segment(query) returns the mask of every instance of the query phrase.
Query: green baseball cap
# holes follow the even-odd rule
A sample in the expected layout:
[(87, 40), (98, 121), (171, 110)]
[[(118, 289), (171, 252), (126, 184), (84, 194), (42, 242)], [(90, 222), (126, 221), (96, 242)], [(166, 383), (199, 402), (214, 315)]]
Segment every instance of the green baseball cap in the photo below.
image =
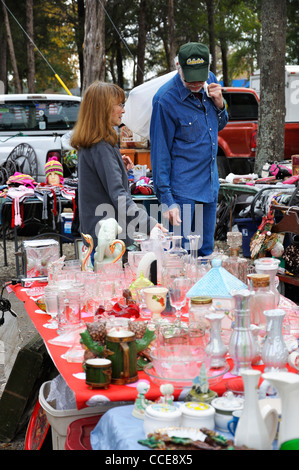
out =
[(208, 79), (209, 73), (210, 55), (209, 50), (207, 46), (201, 43), (194, 42), (190, 42), (181, 46), (179, 51), (178, 56), (179, 63), (183, 71), (186, 82), (205, 81)]

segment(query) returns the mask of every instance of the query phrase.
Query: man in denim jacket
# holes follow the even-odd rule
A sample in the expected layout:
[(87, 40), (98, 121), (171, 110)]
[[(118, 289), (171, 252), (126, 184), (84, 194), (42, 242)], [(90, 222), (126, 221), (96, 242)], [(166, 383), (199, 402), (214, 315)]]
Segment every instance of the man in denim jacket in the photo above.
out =
[(191, 42), (180, 47), (177, 65), (178, 73), (158, 90), (153, 99), (153, 106), (150, 129), (151, 151), (151, 161), (154, 187), (158, 199), (162, 207), (163, 216), (167, 218), (174, 233), (183, 235), (183, 246), (188, 249), (188, 235), (193, 234), (200, 235), (198, 255), (206, 256), (212, 253), (214, 245), (214, 235), (216, 220), (216, 213), (219, 185), (217, 162), (218, 131), (222, 130), (228, 121), (228, 117), (222, 95), (221, 87), (213, 73), (209, 71), (210, 57), (209, 50), (204, 44)]

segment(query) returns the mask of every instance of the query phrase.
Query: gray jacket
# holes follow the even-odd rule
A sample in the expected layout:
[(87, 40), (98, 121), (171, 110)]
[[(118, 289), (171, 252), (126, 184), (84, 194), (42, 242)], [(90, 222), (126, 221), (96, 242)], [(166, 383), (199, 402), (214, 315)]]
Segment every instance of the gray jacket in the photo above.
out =
[(122, 228), (122, 233), (117, 237), (124, 241), (127, 247), (133, 242), (132, 237), (134, 231), (139, 231), (148, 234), (157, 222), (154, 218), (148, 216), (146, 211), (135, 204), (131, 196), (126, 169), (122, 159), (122, 155), (117, 147), (113, 147), (104, 141), (102, 141), (89, 148), (80, 149), (78, 153), (78, 199), (79, 209), (80, 231), (82, 233), (92, 235), (94, 242), (94, 247), (97, 247), (97, 236), (99, 229), (98, 222), (104, 218), (115, 218)]

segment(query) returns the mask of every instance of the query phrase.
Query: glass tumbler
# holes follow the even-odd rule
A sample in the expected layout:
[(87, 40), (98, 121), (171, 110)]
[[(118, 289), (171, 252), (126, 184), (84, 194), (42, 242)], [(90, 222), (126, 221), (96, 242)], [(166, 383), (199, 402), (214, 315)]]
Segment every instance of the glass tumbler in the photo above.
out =
[(58, 292), (58, 334), (63, 334), (70, 330), (74, 329), (78, 327), (82, 324), (82, 319), (81, 315), (84, 304), (84, 293), (79, 290), (66, 289)]

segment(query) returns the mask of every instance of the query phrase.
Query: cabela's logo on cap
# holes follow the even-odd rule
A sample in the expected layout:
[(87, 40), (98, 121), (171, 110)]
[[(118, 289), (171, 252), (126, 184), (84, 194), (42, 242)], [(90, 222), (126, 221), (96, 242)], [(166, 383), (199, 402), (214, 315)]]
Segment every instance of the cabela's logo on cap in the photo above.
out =
[(189, 58), (188, 60), (187, 58), (186, 64), (189, 65), (195, 65), (202, 64), (206, 61), (205, 60), (201, 58), (196, 58), (198, 59), (192, 58), (194, 59)]

